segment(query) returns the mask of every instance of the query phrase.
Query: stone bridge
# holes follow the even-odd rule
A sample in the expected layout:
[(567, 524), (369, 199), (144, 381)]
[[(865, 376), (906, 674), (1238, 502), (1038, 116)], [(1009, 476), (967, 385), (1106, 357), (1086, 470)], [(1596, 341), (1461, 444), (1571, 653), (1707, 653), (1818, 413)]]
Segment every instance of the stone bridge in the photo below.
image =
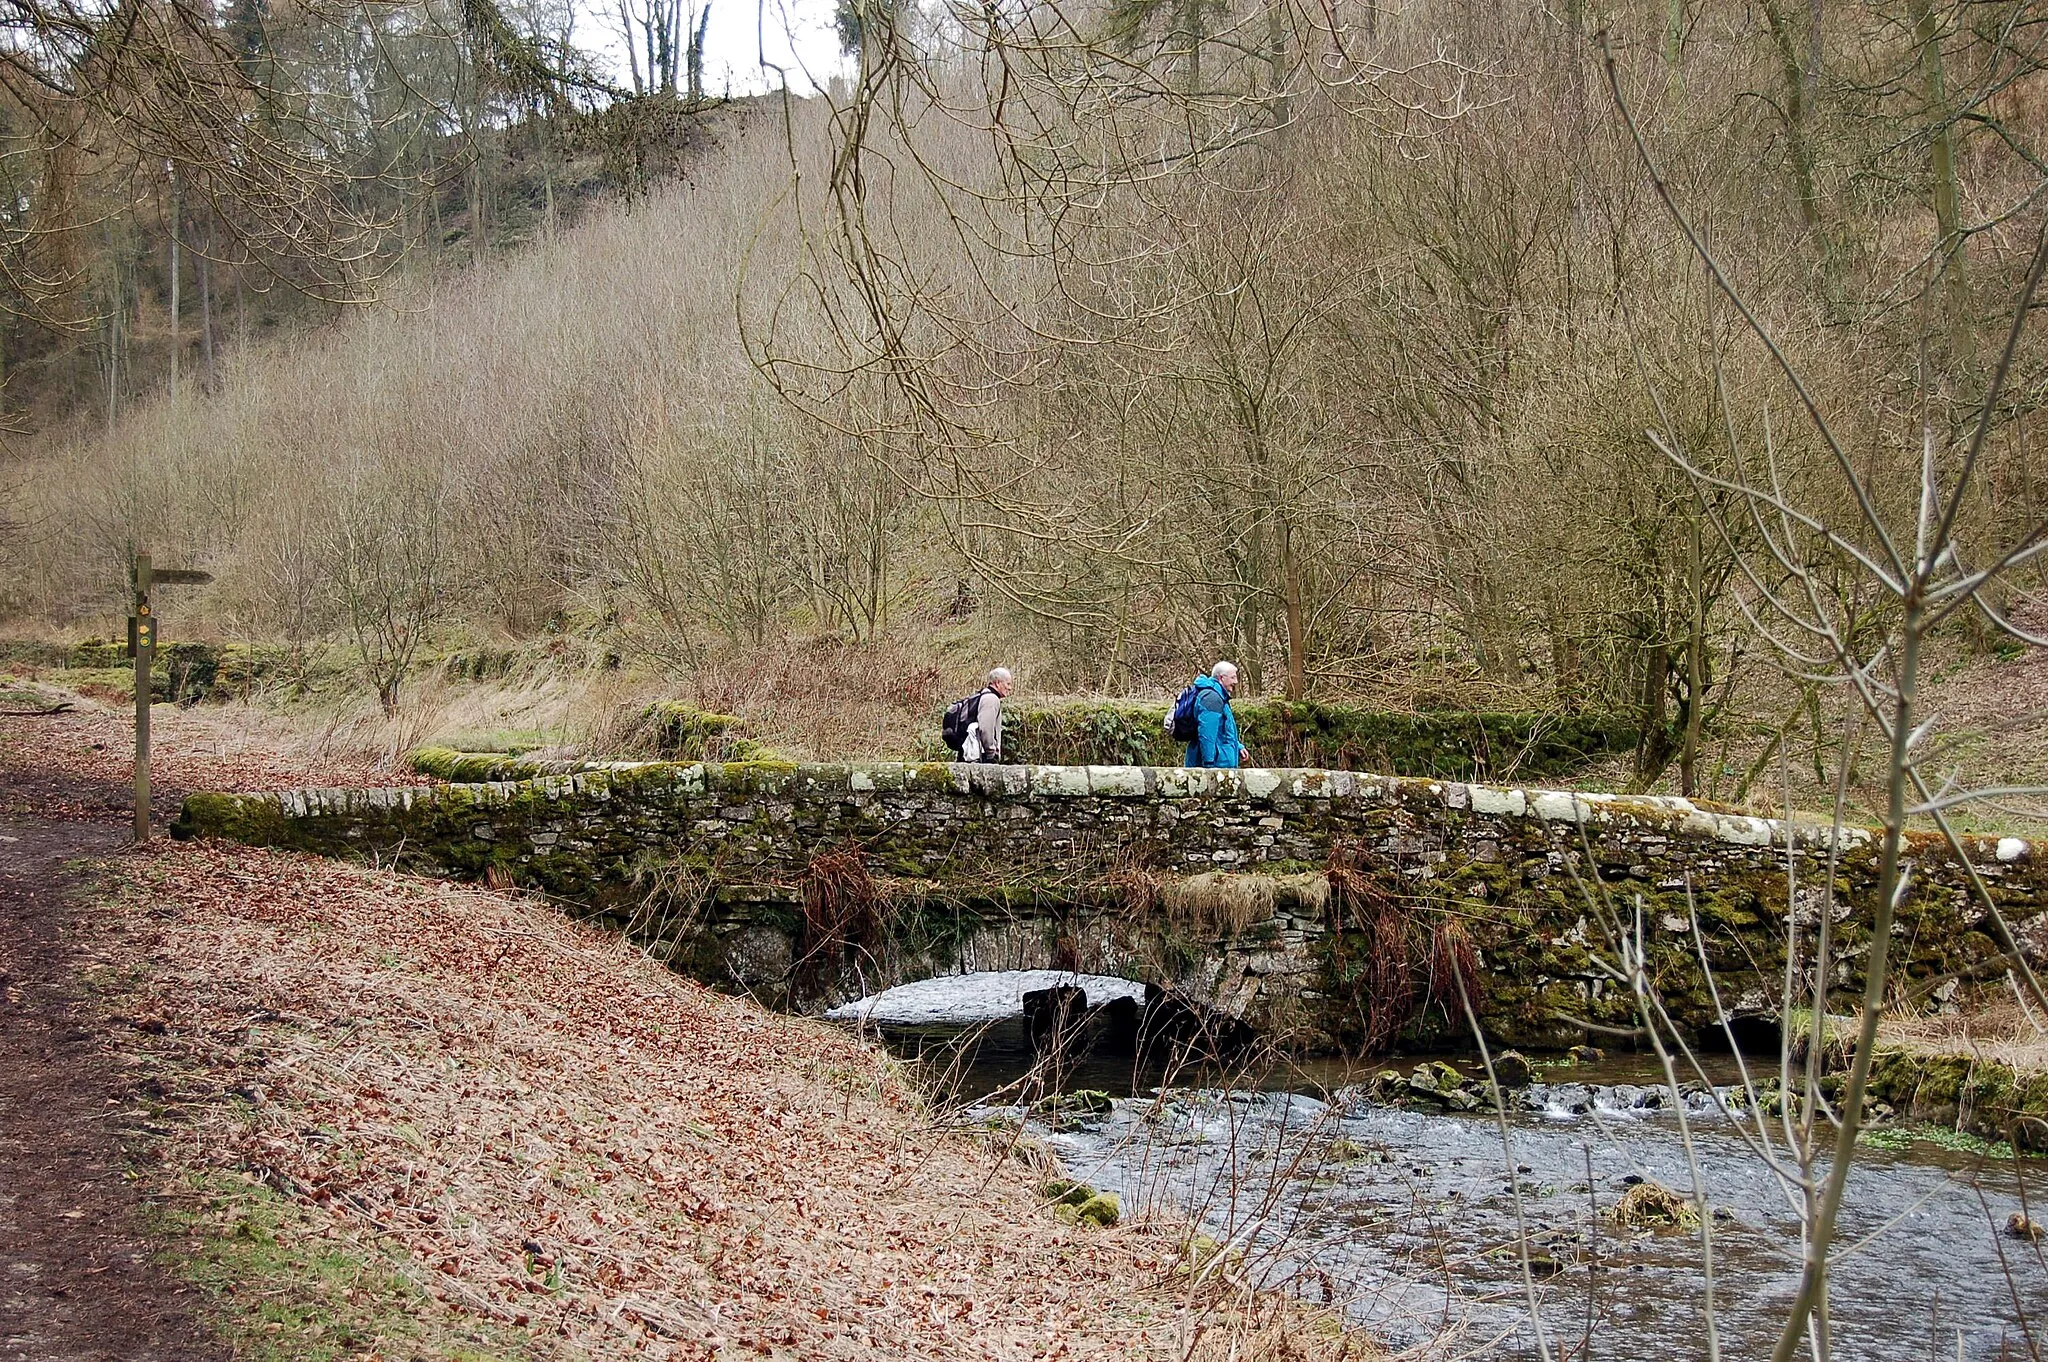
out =
[[(1369, 1048), (1467, 1031), (1462, 994), (1495, 1038), (1523, 1045), (1569, 1043), (1639, 1028), (1638, 1002), (1612, 971), (1625, 939), (1637, 942), (1666, 1009), (1689, 1028), (1776, 1009), (1790, 950), (1810, 978), (1813, 932), (1825, 912), (1834, 921), (1830, 986), (1846, 1007), (1860, 985), (1876, 856), (1870, 830), (1788, 825), (1674, 798), (1624, 797), (1314, 770), (1207, 771), (1117, 766), (811, 765), (625, 763), (518, 781), (386, 790), (336, 789), (190, 797), (172, 833), (354, 857), (431, 874), (529, 886), (628, 933), (695, 977), (787, 1007), (814, 1008), (934, 974), (981, 969), (1072, 968), (1148, 981), (1303, 1048)], [(1912, 890), (1897, 919), (1899, 996), (1933, 1007), (1971, 980), (2002, 978), (2014, 949), (2035, 956), (2048, 941), (2043, 862), (2025, 840), (1971, 841), (1966, 848), (2018, 937), (2002, 936), (1942, 842), (1914, 836)]]

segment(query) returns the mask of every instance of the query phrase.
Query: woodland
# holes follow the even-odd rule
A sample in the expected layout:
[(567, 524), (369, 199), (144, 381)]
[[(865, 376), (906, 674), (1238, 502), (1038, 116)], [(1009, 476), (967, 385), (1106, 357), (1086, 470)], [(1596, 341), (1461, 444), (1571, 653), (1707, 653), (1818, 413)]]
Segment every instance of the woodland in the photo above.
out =
[[(716, 17), (688, 0), (19, 0), (0, 15), (0, 663), (33, 673), (7, 692), (4, 912), (37, 927), (41, 964), (6, 966), (2, 1030), (70, 974), (75, 863), (126, 814), (126, 724), (120, 671), (78, 666), (118, 638), (137, 553), (184, 576), (153, 595), (158, 644), (268, 662), (266, 706), (163, 708), (165, 792), (417, 781), (400, 761), (431, 739), (449, 761), (613, 757), (604, 715), (656, 718), (759, 760), (917, 756), (944, 703), (1002, 663), (1021, 691), (1126, 758), (1155, 750), (1157, 704), (1220, 657), (1236, 661), (1254, 743), (1311, 713), (1451, 754), (1621, 730), (1634, 748), (1572, 785), (1699, 796), (1748, 808), (1656, 807), (1786, 863), (1783, 895), (1666, 881), (1594, 854), (1592, 823), (1649, 806), (1551, 794), (1529, 862), (1574, 877), (1577, 987), (1634, 1003), (1640, 1027), (1574, 1027), (1652, 1057), (1684, 1195), (1577, 1146), (1540, 1189), (1516, 1159), (1504, 1080), (1488, 1081), (1505, 1165), (1429, 1212), (1507, 1276), (1548, 1359), (1538, 1278), (1587, 1283), (1579, 1357), (1653, 1277), (1605, 1277), (1604, 1186), (1697, 1238), (1702, 1321), (1670, 1355), (1720, 1357), (1717, 1311), (1761, 1310), (1775, 1362), (1833, 1356), (1833, 1332), (1948, 1355), (1916, 1290), (1963, 1303), (1955, 1355), (2014, 1356), (2035, 1300), (2006, 1246), (2041, 1243), (2024, 1184), (1976, 1181), (1955, 1232), (1919, 1217), (1953, 1186), (1873, 1192), (1861, 1136), (1895, 1137), (1926, 1084), (1876, 1064), (1882, 1029), (1917, 1028), (1951, 1075), (1939, 1136), (1964, 1134), (1968, 1073), (1997, 1072), (2009, 1157), (2039, 1125), (2043, 989), (2035, 858), (2048, 785), (2048, 524), (2032, 469), (2048, 387), (2048, 2), (2016, 0), (839, 0), (833, 62), (770, 64), (764, 0), (751, 64), (707, 48)], [(989, 1328), (1094, 1329), (1100, 1356), (1207, 1356), (1085, 1284), (1110, 1258), (1053, 1233), (1041, 1259), (979, 1255), (1029, 1302), (977, 1318), (957, 1243), (1019, 1222), (998, 1181), (985, 1220), (849, 1169), (905, 1155), (898, 1131), (941, 1110), (733, 1013), (646, 1002), (678, 981), (562, 965), (535, 898), (431, 921), (377, 868), (311, 893), (305, 863), (213, 844), (101, 863), (135, 884), (78, 996), (174, 964), (101, 1029), (189, 1047), (217, 1014), (217, 1122), (261, 1139), (152, 1139), (339, 1227), (411, 1225), (415, 1294), (509, 1329), (633, 1329), (634, 1355), (728, 1356), (689, 1274), (651, 1266), (644, 1244), (693, 1245), (757, 1320), (740, 1346), (826, 1356), (992, 1353)], [(1313, 871), (1369, 997), (1427, 982), (1494, 1078), (1466, 898), (1430, 896), (1437, 861), (1398, 840)], [(585, 1163), (586, 1110), (648, 1179), (621, 1217), (688, 1215), (589, 1270), (597, 1236), (533, 1213)], [(1651, 947), (1707, 965), (1713, 923), (1784, 923), (1771, 996), (1711, 998), (1719, 1028), (1679, 1027)], [(1361, 1354), (1280, 1314), (1196, 1211), (1168, 1255), (1120, 1260), (1177, 1293), (1215, 1282), (1282, 1356)], [(92, 1115), (0, 1144), (32, 1152), (60, 1229), (81, 1180), (40, 1166), (89, 1124), (170, 1110), (53, 1072), (78, 1026), (53, 1002), (29, 1078)], [(547, 1094), (416, 1046), (568, 1032), (590, 1026)], [(860, 844), (801, 851), (805, 924), (876, 907)], [(1778, 1205), (1731, 1225), (1710, 1201), (1700, 1151), (1719, 1141)], [(736, 1215), (700, 1176), (730, 1151), (734, 1200), (769, 1192), (832, 1242)], [(1584, 1188), (1588, 1252), (1530, 1235), (1524, 1208)], [(1762, 1023), (1778, 1078), (1712, 1076), (1697, 1046), (1747, 1052), (1737, 1023)], [(359, 1063), (243, 1063), (273, 1022)], [(1914, 977), (1918, 924), (1935, 921), (1973, 958), (1966, 975)], [(481, 1129), (508, 1148), (553, 1129), (565, 1146), (521, 1170), (472, 1156)], [(697, 912), (716, 895), (680, 857), (645, 900)], [(914, 1210), (843, 1265), (880, 1187)], [(1717, 1307), (1716, 1244), (1772, 1223), (1768, 1257), (1733, 1258)], [(595, 999), (527, 1011), (547, 963)], [(1471, 1236), (1473, 1204), (1511, 1209), (1513, 1244)], [(487, 892), (512, 888), (510, 851), (485, 822)], [(1996, 1262), (1956, 1275), (1981, 1211)], [(678, 1294), (672, 1306), (621, 1296), (632, 1271)], [(329, 1111), (391, 1122), (350, 1147)], [(533, 1077), (532, 1044), (482, 1062)], [(961, 1282), (961, 1334), (934, 1296)], [(868, 1140), (834, 1166), (827, 1131)], [(742, 1113), (743, 1133), (677, 1117)], [(1398, 1083), (1445, 1097), (1430, 1065)], [(0, 1109), (44, 1120), (43, 1091)]]
[(1705, 746), (1730, 729), (1819, 752), (1842, 715), (1819, 671), (1766, 646), (1759, 618), (1788, 593), (1810, 600), (1847, 657), (1879, 658), (1903, 607), (1868, 574), (1885, 524), (1928, 524), (1923, 486), (1955, 487), (1938, 518), (1952, 563), (2002, 568), (1928, 633), (1954, 659), (2007, 657), (2038, 568), (2033, 446), (2048, 357), (2030, 317), (2048, 186), (2047, 6), (2006, 0), (1641, 0), (1484, 5), (1445, 0), (1119, 0), (983, 6), (844, 0), (834, 71), (766, 73), (766, 94), (704, 90), (701, 9), (240, 1), (225, 12), (175, 1), (79, 11), (63, 0), (15, 17), (4, 82), (6, 454), (0, 465), (0, 611), (18, 633), (114, 628), (133, 550), (205, 567), (215, 583), (168, 598), (187, 634), (349, 648), (391, 709), (411, 668), (463, 642), (525, 645), (577, 664), (640, 667), (679, 684), (792, 656), (824, 686), (888, 685), (927, 703), (993, 660), (1019, 665), (1034, 693), (1161, 694), (1219, 655), (1240, 661), (1249, 694), (1419, 707), (1626, 713), (1643, 729), (1631, 780), (1721, 789)]

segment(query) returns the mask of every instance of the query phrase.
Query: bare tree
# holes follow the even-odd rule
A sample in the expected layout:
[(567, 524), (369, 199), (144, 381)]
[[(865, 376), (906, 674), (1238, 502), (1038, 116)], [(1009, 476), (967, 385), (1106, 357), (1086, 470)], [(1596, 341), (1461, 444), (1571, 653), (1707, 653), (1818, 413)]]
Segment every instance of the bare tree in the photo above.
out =
[(397, 715), (402, 685), (447, 607), (446, 547), (440, 489), (431, 473), (382, 461), (353, 459), (336, 490), (336, 500), (320, 540), (323, 566), (335, 609), (355, 646), (358, 666), (387, 716)]
[[(1827, 936), (1838, 891), (1832, 874), (1811, 888), (1790, 886), (1788, 903), (1817, 892), (1818, 939), (1802, 952), (1797, 908), (1788, 913), (1785, 1031), (1809, 1015), (1814, 1032), (1805, 1064), (1805, 1101), (1789, 1104), (1778, 1146), (1763, 1121), (1753, 1128), (1756, 1149), (1793, 1198), (1804, 1224), (1802, 1275), (1774, 1350), (1774, 1362), (1805, 1352), (1821, 1362), (1830, 1355), (1827, 1319), (1830, 1265), (1864, 1114), (1879, 1023), (1889, 1001), (1895, 916), (1917, 891), (1906, 832), (1917, 821), (1932, 822), (1966, 870), (1972, 853), (1957, 834), (1950, 814), (1973, 801), (2042, 791), (1962, 788), (1930, 767), (1923, 745), (1936, 720), (1923, 709), (1927, 646), (1941, 626), (1976, 612), (2013, 637), (2042, 644), (1996, 611), (1990, 591), (2000, 579), (2048, 551), (2048, 520), (2034, 519), (1988, 545), (1973, 539), (1967, 506), (1994, 443), (2013, 434), (2004, 403), (2025, 345), (2048, 253), (2048, 217), (2041, 220), (2008, 306), (2002, 347), (1965, 430), (1950, 433), (1925, 390), (1913, 445), (1888, 461), (1853, 457), (1830, 412), (1678, 200), (1633, 114), (1611, 49), (1603, 39), (1609, 88), (1656, 193), (1708, 278), (1777, 369), (1779, 392), (1818, 446), (1835, 479), (1829, 496), (1787, 481), (1784, 435), (1768, 428), (1759, 446), (1741, 436), (1733, 414), (1739, 401), (1769, 402), (1768, 394), (1731, 395), (1723, 384), (1725, 471), (1714, 468), (1694, 443), (1653, 428), (1647, 439), (1687, 477), (1737, 565), (1737, 603), (1759, 642), (1772, 648), (1790, 673), (1836, 690), (1849, 700), (1850, 725), (1872, 730), (1883, 748), (1876, 881), (1864, 910), (1869, 927), (1849, 1068), (1838, 1097), (1822, 1111), (1816, 1084), (1837, 964)], [(1671, 1034), (1622, 911), (1609, 924), (1620, 948), (1613, 970), (1637, 993), (1651, 1035)], [(1982, 878), (1968, 869), (1978, 899), (2014, 962), (2014, 979), (2037, 1008), (2048, 1001)], [(1844, 734), (1843, 775), (1830, 828), (1786, 831), (1789, 863), (1793, 840), (1810, 837), (1834, 854), (1845, 845), (1845, 768), (1854, 743)], [(1938, 212), (1935, 258), (1945, 262), (1957, 225)], [(1913, 470), (1910, 500), (1888, 475), (1901, 466)]]

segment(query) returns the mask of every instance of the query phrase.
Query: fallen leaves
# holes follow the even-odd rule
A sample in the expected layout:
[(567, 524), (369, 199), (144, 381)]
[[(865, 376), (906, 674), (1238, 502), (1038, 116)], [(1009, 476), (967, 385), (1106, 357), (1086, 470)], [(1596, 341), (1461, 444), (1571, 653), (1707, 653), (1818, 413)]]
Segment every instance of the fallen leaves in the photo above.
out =
[[(336, 1237), (368, 1236), (401, 1250), (445, 1307), (524, 1327), (564, 1355), (710, 1357), (753, 1338), (806, 1357), (1035, 1358), (1055, 1336), (1076, 1356), (1139, 1357), (1173, 1351), (1168, 1331), (1130, 1327), (1081, 1303), (1148, 1292), (1152, 1256), (1030, 1211), (1021, 1178), (962, 1143), (931, 1150), (900, 1077), (854, 1040), (821, 1023), (770, 1015), (677, 978), (608, 937), (527, 900), (234, 846), (165, 846), (119, 863), (133, 886), (117, 899), (129, 928), (96, 944), (103, 953), (146, 972), (122, 1011), (163, 1025), (124, 1033), (182, 1070), (212, 1076), (222, 1096), (184, 1109), (198, 1137), (164, 1142), (166, 1154), (198, 1149), (206, 1167), (246, 1169), (326, 1219)], [(979, 1308), (937, 1311), (897, 1300), (896, 1283), (937, 1279), (962, 1258), (989, 1266), (960, 1291)], [(865, 1096), (809, 1075), (860, 1072)]]
[[(150, 1173), (162, 1196), (227, 1175), (262, 1182), (296, 1207), (293, 1232), (395, 1263), (428, 1309), (519, 1331), (543, 1357), (1008, 1359), (1181, 1357), (1230, 1312), (1173, 1297), (1171, 1239), (1062, 1227), (1036, 1203), (1031, 1172), (963, 1139), (932, 1133), (897, 1067), (827, 1024), (772, 1014), (683, 980), (609, 936), (530, 899), (228, 844), (157, 844), (106, 862), (107, 900), (86, 917), (85, 964), (121, 983), (105, 992), (114, 1043), (130, 1051), (159, 1166)], [(175, 719), (166, 759), (181, 780), (216, 788), (272, 788), (308, 778), (290, 759), (218, 740), (178, 745)], [(0, 764), (48, 763), (46, 774), (113, 778), (122, 760), (104, 713), (38, 721), (77, 724), (40, 754), (0, 727)], [(378, 1356), (408, 1355), (387, 1339)]]

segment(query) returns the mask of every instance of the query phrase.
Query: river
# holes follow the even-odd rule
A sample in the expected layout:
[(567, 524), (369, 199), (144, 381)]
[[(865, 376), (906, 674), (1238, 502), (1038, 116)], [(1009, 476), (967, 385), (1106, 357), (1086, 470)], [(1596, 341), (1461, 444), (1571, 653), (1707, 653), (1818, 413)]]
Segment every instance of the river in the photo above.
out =
[[(1120, 1196), (1127, 1217), (1156, 1209), (1190, 1217), (1237, 1253), (1231, 1271), (1338, 1305), (1387, 1344), (1446, 1356), (1477, 1350), (1529, 1357), (1707, 1358), (1707, 1274), (1700, 1230), (1628, 1231), (1608, 1212), (1639, 1178), (1689, 1193), (1697, 1175), (1709, 1202), (1714, 1324), (1722, 1357), (1767, 1358), (1797, 1281), (1801, 1223), (1795, 1201), (1709, 1091), (1688, 1098), (1693, 1160), (1652, 1059), (1637, 1055), (1542, 1071), (1502, 1123), (1495, 1115), (1386, 1106), (1364, 1097), (1360, 1073), (1332, 1063), (1162, 1081), (1125, 1060), (1084, 1060), (1058, 1077), (1061, 1091), (1105, 1090), (1114, 1098), (1106, 1110), (1050, 1116), (1017, 1104), (1032, 1060), (1020, 1021), (881, 1027), (885, 1042), (950, 1088), (965, 1119), (1021, 1117), (1054, 1148), (1072, 1176)], [(1865, 1359), (2035, 1358), (2048, 1342), (2048, 1266), (2038, 1245), (2002, 1232), (2015, 1210), (2048, 1220), (2039, 1162), (1990, 1159), (1918, 1140), (1860, 1150), (1845, 1199), (1828, 1324), (1836, 1357)], [(1732, 1082), (1735, 1061), (1722, 1056), (1709, 1077)], [(1523, 1276), (1524, 1241), (1534, 1262), (1533, 1295)], [(1407, 1070), (1420, 1060), (1407, 1056), (1372, 1065)]]

